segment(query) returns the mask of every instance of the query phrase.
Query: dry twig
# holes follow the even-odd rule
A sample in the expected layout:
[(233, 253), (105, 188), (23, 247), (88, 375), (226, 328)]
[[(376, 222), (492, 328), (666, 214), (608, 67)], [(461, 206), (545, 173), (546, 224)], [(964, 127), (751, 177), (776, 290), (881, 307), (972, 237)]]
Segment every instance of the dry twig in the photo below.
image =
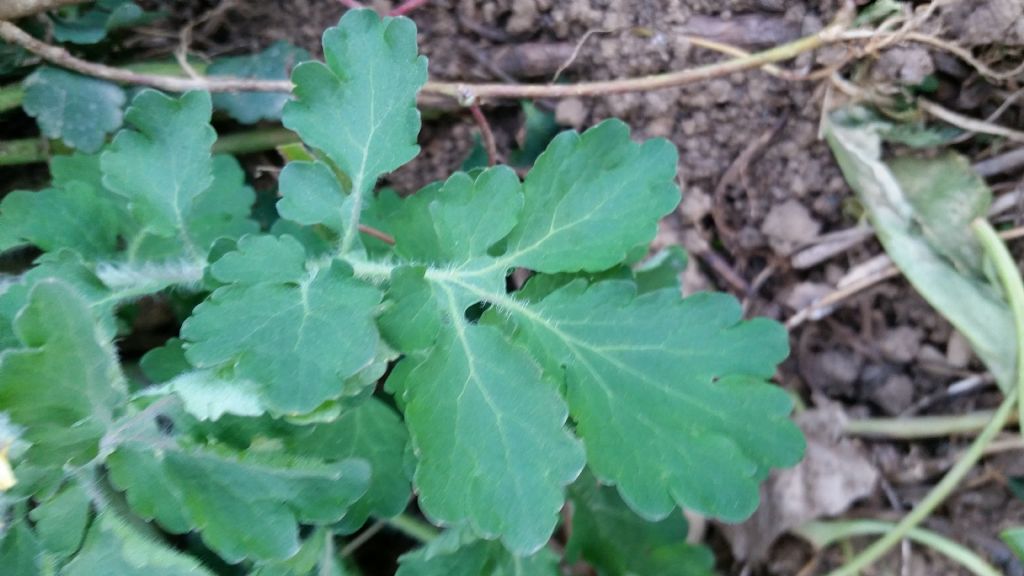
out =
[(13, 20), (65, 6), (84, 3), (91, 0), (3, 0), (0, 4), (0, 20)]
[[(557, 85), (539, 84), (468, 83), (429, 81), (423, 87), (423, 93), (449, 96), (469, 104), (479, 98), (555, 98), (601, 96), (611, 94), (656, 90), (677, 87), (756, 68), (790, 59), (800, 54), (841, 40), (839, 26), (831, 26), (818, 33), (760, 52), (707, 65), (670, 72), (640, 77)], [(184, 78), (141, 74), (114, 67), (89, 62), (75, 57), (62, 48), (40, 41), (9, 22), (0, 21), (0, 38), (10, 43), (18, 45), (54, 64), (82, 74), (122, 83), (148, 86), (169, 91), (206, 90), (212, 92), (250, 91), (255, 92), (290, 92), (293, 85), (287, 80), (265, 80), (230, 78)]]

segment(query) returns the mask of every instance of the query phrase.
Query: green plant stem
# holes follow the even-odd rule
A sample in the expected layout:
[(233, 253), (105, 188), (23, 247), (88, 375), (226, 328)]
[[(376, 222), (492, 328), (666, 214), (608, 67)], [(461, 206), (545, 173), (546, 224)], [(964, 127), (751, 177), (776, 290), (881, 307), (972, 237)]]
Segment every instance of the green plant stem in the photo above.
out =
[(916, 507), (881, 538), (860, 553), (846, 565), (832, 572), (828, 576), (853, 576), (879, 559), (901, 540), (943, 502), (981, 457), (986, 447), (1009, 421), (1019, 394), (1024, 388), (1024, 284), (1015, 263), (996, 232), (985, 219), (977, 219), (972, 224), (972, 228), (995, 267), (1009, 301), (1015, 324), (1017, 341), (1017, 385), (1009, 391), (990, 421), (956, 464)]
[(0, 87), (0, 113), (2, 113), (19, 107), (24, 95), (24, 90), (20, 83)]
[[(894, 529), (896, 524), (887, 522), (868, 520), (854, 520), (850, 521), (824, 522), (810, 522), (798, 528), (795, 532), (812, 543), (818, 549), (825, 548), (834, 542), (852, 537), (866, 535), (884, 534)], [(1001, 576), (1000, 572), (985, 560), (970, 550), (956, 542), (936, 533), (915, 527), (907, 532), (906, 538), (928, 547), (956, 562), (978, 576)]]
[[(993, 417), (994, 411), (980, 411), (961, 415), (902, 418), (877, 418), (848, 420), (842, 428), (844, 435), (872, 438), (901, 439), (905, 440), (944, 437), (955, 435), (971, 435), (983, 430)], [(1018, 418), (1011, 416), (1010, 423), (1015, 422)]]
[(274, 149), (279, 146), (299, 142), (298, 135), (284, 128), (261, 128), (242, 132), (233, 133), (219, 137), (212, 147), (213, 152), (217, 153), (238, 154), (244, 154)]
[[(213, 151), (217, 153), (240, 154), (269, 150), (284, 144), (298, 142), (298, 137), (290, 131), (283, 128), (259, 128), (230, 134), (218, 138), (213, 147)], [(27, 138), (0, 142), (0, 166), (22, 165), (45, 162), (48, 158), (42, 140), (38, 138)]]
[(832, 572), (827, 576), (853, 576), (879, 559), (901, 540), (940, 505), (972, 468), (982, 455), (985, 448), (1005, 426), (1013, 410), (1017, 397), (1017, 389), (1013, 389), (1006, 397), (987, 425), (956, 464), (916, 507), (881, 538), (861, 552), (846, 565)]
[(413, 539), (426, 544), (438, 536), (438, 531), (433, 526), (406, 514), (401, 514), (384, 520), (387, 525)]
[(47, 156), (42, 140), (38, 138), (23, 139), (0, 142), (0, 166), (32, 164), (45, 161)]
[[(1018, 396), (1024, 395), (1024, 283), (1021, 279), (1020, 272), (1015, 261), (998, 233), (986, 219), (979, 218), (972, 223), (973, 230), (986, 253), (993, 263), (1008, 300), (1013, 317), (1018, 340), (1017, 357), (1017, 388)], [(1024, 404), (1018, 406), (1018, 421), (1024, 421)]]

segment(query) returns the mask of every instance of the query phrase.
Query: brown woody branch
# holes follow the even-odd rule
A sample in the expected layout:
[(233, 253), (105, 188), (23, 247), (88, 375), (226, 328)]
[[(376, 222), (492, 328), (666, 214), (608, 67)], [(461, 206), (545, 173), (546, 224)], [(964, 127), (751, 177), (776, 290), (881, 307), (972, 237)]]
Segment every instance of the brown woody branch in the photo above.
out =
[(35, 14), (69, 5), (84, 3), (91, 0), (2, 0), (0, 3), (0, 20), (14, 20)]
[[(466, 104), (471, 104), (479, 98), (505, 99), (587, 97), (629, 92), (647, 91), (676, 87), (699, 82), (737, 72), (763, 67), (792, 58), (800, 54), (843, 39), (837, 28), (829, 27), (819, 33), (763, 51), (707, 65), (666, 73), (634, 78), (567, 84), (509, 84), (487, 83), (481, 84), (429, 81), (422, 88), (423, 93), (453, 97)], [(148, 86), (169, 91), (205, 90), (212, 92), (289, 92), (293, 88), (289, 80), (263, 80), (212, 77), (186, 78), (142, 74), (79, 59), (62, 48), (38, 40), (11, 23), (0, 21), (0, 38), (10, 43), (17, 44), (53, 64), (87, 75), (121, 83)]]

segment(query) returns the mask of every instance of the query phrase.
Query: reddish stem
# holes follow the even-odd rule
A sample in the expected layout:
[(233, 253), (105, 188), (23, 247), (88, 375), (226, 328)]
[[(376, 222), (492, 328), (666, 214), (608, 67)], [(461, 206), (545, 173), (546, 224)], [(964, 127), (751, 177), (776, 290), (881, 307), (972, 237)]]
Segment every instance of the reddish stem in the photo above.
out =
[(388, 14), (390, 16), (403, 16), (428, 3), (430, 0), (407, 0), (391, 10)]
[(485, 149), (487, 153), (489, 166), (494, 166), (497, 161), (497, 153), (494, 135), (488, 122), (480, 107), (479, 102), (475, 102), (469, 107), (472, 115), (481, 132)]
[(358, 226), (360, 232), (361, 232), (378, 239), (390, 245), (395, 245), (395, 238), (381, 230), (362, 224)]

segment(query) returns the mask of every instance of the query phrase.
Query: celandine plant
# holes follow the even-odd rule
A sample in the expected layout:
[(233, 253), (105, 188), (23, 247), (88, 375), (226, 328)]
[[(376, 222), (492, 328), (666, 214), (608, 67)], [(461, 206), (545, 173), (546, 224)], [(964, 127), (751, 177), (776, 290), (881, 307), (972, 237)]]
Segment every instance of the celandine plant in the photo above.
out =
[[(325, 63), (305, 62), (293, 70), (294, 94), (282, 119), (309, 147), (308, 159), (289, 162), (280, 175), (279, 220), (265, 233), (249, 215), (254, 196), (234, 158), (212, 155), (211, 98), (198, 91), (175, 97), (144, 90), (133, 99), (123, 129), (100, 154), (54, 157), (50, 189), (8, 194), (0, 207), (0, 248), (30, 244), (43, 251), (32, 269), (4, 284), (0, 313), (0, 445), (14, 468), (2, 474), (0, 565), (5, 574), (140, 575), (211, 574), (230, 564), (258, 574), (340, 573), (344, 569), (335, 542), (373, 519), (396, 517), (413, 496), (427, 520), (448, 530), (402, 560), (400, 574), (557, 574), (559, 559), (547, 546), (569, 498), (574, 522), (565, 560), (584, 559), (607, 574), (707, 574), (713, 561), (708, 551), (684, 544), (686, 526), (677, 506), (727, 521), (742, 521), (757, 507), (759, 485), (772, 467), (791, 465), (802, 455), (802, 436), (788, 418), (792, 402), (767, 380), (788, 351), (785, 331), (771, 320), (740, 321), (740, 308), (730, 296), (706, 293), (681, 299), (675, 275), (658, 263), (636, 267), (662, 218), (679, 202), (675, 148), (662, 138), (634, 144), (624, 123), (608, 120), (582, 134), (566, 131), (552, 141), (523, 182), (507, 166), (456, 174), (405, 199), (373, 192), (377, 179), (414, 158), (420, 122), (415, 95), (428, 76), (411, 21), (358, 9), (324, 34)], [(115, 350), (120, 305), (167, 289), (204, 295), (175, 338), (141, 358), (145, 379), (126, 373)], [(534, 272), (522, 290), (509, 291), (505, 278), (517, 267)], [(360, 232), (361, 222), (393, 235), (393, 246)]]

